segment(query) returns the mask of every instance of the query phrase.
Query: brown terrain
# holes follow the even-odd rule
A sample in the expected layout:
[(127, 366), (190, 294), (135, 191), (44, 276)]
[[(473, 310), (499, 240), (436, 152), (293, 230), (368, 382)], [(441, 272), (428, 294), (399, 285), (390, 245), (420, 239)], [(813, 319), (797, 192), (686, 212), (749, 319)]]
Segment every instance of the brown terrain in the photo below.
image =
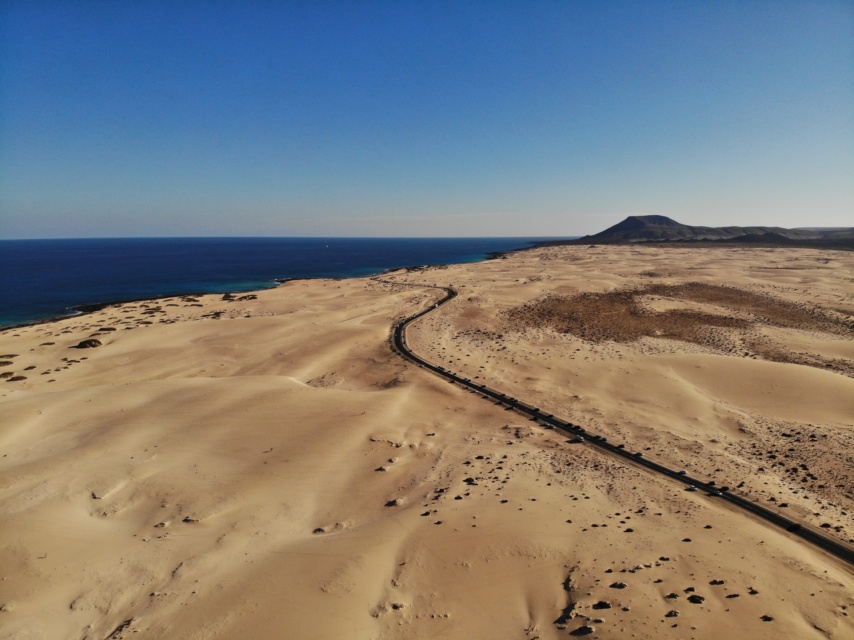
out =
[(297, 281), (251, 295), (182, 297), (116, 305), (82, 316), (0, 332), (0, 455), (3, 461), (0, 638), (566, 638), (854, 638), (854, 572), (850, 565), (726, 504), (560, 436), (402, 360), (387, 345), (391, 324), (436, 301), (442, 293), (412, 284), (452, 285), (460, 296), (409, 327), (408, 345), (427, 359), (505, 392), (697, 477), (713, 479), (845, 542), (854, 539), (852, 468), (854, 434), (854, 253), (812, 249), (571, 246), (534, 249), (483, 263), (392, 272), (383, 279)]

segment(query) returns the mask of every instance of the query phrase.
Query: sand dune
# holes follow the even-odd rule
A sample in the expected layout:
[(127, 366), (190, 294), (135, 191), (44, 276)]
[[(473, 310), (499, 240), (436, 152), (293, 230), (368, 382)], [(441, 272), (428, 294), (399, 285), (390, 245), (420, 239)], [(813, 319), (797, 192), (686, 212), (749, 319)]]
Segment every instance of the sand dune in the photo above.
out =
[[(0, 332), (2, 421), (0, 448), (3, 464), (0, 638), (471, 638), (561, 638), (584, 633), (600, 638), (845, 638), (853, 636), (854, 577), (851, 567), (756, 519), (565, 439), (401, 360), (386, 344), (392, 323), (439, 298), (437, 291), (358, 279), (298, 281), (239, 300), (208, 296), (116, 305), (93, 314)], [(521, 252), (501, 260), (390, 274), (389, 281), (454, 285), (460, 297), (410, 328), (409, 345), (431, 359), (701, 476), (719, 478), (846, 541), (854, 537), (851, 470), (854, 418), (851, 339), (853, 258), (850, 253), (811, 250), (560, 247)], [(729, 286), (832, 318), (826, 325), (778, 326), (754, 310), (657, 294), (642, 299), (643, 308), (729, 315), (750, 322), (689, 341), (660, 334), (592, 340), (513, 313), (544, 298), (694, 283)], [(91, 337), (103, 343), (93, 349), (70, 348)]]

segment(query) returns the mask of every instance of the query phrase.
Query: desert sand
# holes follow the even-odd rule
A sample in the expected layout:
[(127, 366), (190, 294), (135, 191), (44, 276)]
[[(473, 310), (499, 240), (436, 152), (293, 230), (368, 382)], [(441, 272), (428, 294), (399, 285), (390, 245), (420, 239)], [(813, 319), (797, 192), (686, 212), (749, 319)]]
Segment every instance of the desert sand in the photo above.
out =
[[(539, 248), (476, 264), (397, 271), (378, 279), (296, 281), (250, 295), (182, 297), (115, 305), (90, 314), (0, 332), (0, 453), (2, 457), (0, 639), (211, 638), (686, 638), (854, 638), (854, 570), (842, 561), (726, 504), (562, 437), (399, 358), (388, 345), (391, 324), (440, 299), (442, 292), (413, 284), (452, 285), (461, 295), (408, 329), (408, 345), (423, 356), (699, 477), (712, 478), (844, 541), (854, 540), (852, 454), (854, 439), (854, 253), (805, 249), (606, 247)], [(71, 348), (90, 338), (102, 343), (95, 348)]]

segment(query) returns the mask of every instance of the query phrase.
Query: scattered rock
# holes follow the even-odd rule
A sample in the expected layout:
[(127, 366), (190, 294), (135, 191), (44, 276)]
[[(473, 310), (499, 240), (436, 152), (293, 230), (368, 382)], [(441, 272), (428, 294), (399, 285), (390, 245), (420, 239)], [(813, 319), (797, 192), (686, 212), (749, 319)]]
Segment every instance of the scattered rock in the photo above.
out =
[(610, 585), (609, 584), (610, 588), (617, 589), (625, 589), (627, 586), (627, 584), (622, 582), (615, 582)]
[(679, 612), (675, 610), (669, 610), (665, 615), (665, 617), (670, 618), (676, 617), (679, 616)]
[(595, 632), (595, 628), (589, 625), (584, 625), (579, 627), (571, 632), (570, 633), (571, 636), (586, 636)]
[(611, 609), (612, 607), (611, 603), (610, 603), (606, 601), (600, 601), (592, 605), (592, 608), (596, 610)]
[(688, 597), (688, 602), (695, 604), (701, 604), (704, 602), (705, 598), (702, 596), (695, 594), (692, 595)]

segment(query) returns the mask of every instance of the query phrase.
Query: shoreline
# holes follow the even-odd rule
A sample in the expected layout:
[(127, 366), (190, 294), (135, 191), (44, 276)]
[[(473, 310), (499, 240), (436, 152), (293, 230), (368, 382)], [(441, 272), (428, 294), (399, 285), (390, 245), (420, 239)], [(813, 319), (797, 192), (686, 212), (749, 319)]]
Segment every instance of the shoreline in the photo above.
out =
[(406, 265), (398, 267), (389, 267), (375, 273), (364, 274), (351, 276), (331, 277), (318, 276), (314, 277), (273, 278), (271, 286), (241, 290), (227, 289), (203, 292), (198, 291), (174, 293), (165, 295), (147, 296), (79, 304), (69, 308), (70, 312), (63, 315), (58, 315), (31, 321), (0, 326), (0, 334), (12, 330), (35, 326), (91, 314), (116, 305), (155, 301), (175, 297), (215, 295), (222, 295), (228, 293), (250, 294), (277, 288), (284, 284), (291, 282), (311, 280), (347, 280), (361, 278), (370, 278), (398, 271), (411, 271), (422, 270), (427, 268), (476, 263), (491, 260), (502, 259), (506, 256), (513, 253), (537, 248), (539, 244), (535, 243), (530, 246), (506, 251), (496, 251), (483, 254), (482, 258), (473, 261), (415, 265)]

